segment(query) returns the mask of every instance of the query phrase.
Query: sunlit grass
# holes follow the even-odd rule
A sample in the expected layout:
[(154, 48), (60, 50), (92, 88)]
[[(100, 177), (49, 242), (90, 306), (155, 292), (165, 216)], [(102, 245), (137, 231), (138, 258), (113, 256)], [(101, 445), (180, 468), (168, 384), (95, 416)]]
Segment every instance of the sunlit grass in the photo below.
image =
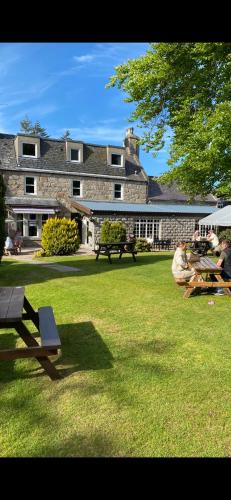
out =
[[(62, 344), (62, 352), (55, 364), (63, 375), (63, 380), (53, 382), (45, 375), (36, 360), (1, 361), (0, 366), (0, 444), (1, 456), (212, 456), (231, 456), (231, 340), (230, 299), (226, 297), (213, 297), (214, 305), (208, 305), (209, 296), (203, 294), (183, 300), (183, 288), (177, 287), (171, 275), (171, 252), (139, 255), (135, 264), (129, 256), (124, 256), (121, 262), (114, 256), (112, 265), (102, 256), (97, 263), (94, 257), (65, 257), (45, 259), (80, 268), (81, 272), (64, 274), (51, 269), (4, 259), (0, 269), (0, 286), (25, 286), (27, 296), (35, 308), (45, 305), (53, 306)], [(17, 335), (9, 330), (0, 330), (0, 347), (23, 345)]]

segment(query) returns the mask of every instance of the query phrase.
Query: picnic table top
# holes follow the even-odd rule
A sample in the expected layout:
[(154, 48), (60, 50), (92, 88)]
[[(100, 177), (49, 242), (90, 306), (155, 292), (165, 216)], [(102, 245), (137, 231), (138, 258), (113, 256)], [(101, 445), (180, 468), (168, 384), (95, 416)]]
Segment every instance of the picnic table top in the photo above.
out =
[(206, 256), (202, 256), (204, 257), (200, 257), (200, 261), (193, 262), (189, 262), (191, 267), (192, 267), (198, 272), (209, 272), (219, 274), (222, 272), (222, 268), (218, 267), (211, 259)]
[(2, 323), (20, 320), (22, 317), (23, 312), (24, 296), (24, 287), (0, 287), (0, 322)]
[(114, 245), (119, 246), (126, 245), (131, 244), (129, 245), (134, 244), (135, 244), (135, 241), (126, 241), (124, 242), (112, 242), (110, 243), (98, 242), (98, 245), (105, 246), (112, 246), (110, 245), (116, 246)]

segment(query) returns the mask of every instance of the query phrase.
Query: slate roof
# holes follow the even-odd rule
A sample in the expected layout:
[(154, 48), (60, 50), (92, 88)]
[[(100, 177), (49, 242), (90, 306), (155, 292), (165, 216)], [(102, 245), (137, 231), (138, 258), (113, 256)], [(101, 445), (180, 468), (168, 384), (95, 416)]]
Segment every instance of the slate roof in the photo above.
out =
[[(153, 180), (149, 176), (148, 192), (148, 196), (149, 202), (153, 203), (160, 202), (167, 203), (165, 202), (172, 203), (170, 202), (179, 203), (184, 203), (188, 201), (188, 195), (184, 193), (178, 188), (176, 183), (172, 183), (171, 185), (167, 185), (161, 184)], [(205, 203), (216, 205), (217, 201), (217, 198), (211, 194), (209, 194), (203, 199), (202, 197), (198, 196), (195, 197), (195, 202), (206, 204)]]
[(5, 134), (0, 134), (0, 168), (22, 169), (27, 168), (46, 170), (80, 173), (96, 174), (101, 175), (109, 175), (114, 177), (121, 176), (125, 177), (129, 180), (147, 182), (147, 178), (139, 161), (126, 153), (125, 148), (119, 148), (124, 150), (125, 156), (125, 168), (119, 167), (113, 167), (107, 164), (107, 146), (103, 146), (83, 143), (83, 163), (73, 163), (66, 160), (66, 152), (65, 141), (54, 139), (45, 139), (41, 138), (40, 145), (40, 158), (37, 159), (20, 157), (18, 166), (14, 145), (15, 135)]
[(161, 213), (195, 214), (210, 214), (216, 211), (218, 209), (210, 206), (202, 205), (198, 205), (156, 204), (131, 203), (113, 202), (96, 201), (82, 200), (71, 198), (72, 204), (73, 206), (86, 208), (89, 213), (89, 209), (93, 212), (103, 212), (144, 213), (148, 214)]
[(5, 201), (6, 205), (13, 206), (37, 207), (58, 207), (60, 206), (59, 202), (55, 199), (48, 199), (33, 197), (34, 198), (30, 197), (23, 196), (25, 197), (5, 197)]

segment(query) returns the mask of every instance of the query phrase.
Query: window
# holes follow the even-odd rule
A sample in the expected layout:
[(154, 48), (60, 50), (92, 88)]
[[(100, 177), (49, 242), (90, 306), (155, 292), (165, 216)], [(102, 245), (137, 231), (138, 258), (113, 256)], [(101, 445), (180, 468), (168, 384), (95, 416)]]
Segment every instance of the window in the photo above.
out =
[(160, 220), (156, 219), (137, 219), (135, 222), (134, 233), (136, 238), (146, 238), (159, 239), (160, 237)]
[(34, 157), (36, 156), (36, 146), (35, 144), (27, 143), (23, 143), (22, 146), (22, 152), (23, 156), (27, 156)]
[(45, 224), (49, 217), (48, 214), (42, 214), (42, 226)]
[(73, 196), (81, 196), (81, 182), (77, 180), (73, 181)]
[(116, 166), (121, 166), (122, 164), (122, 156), (119, 154), (111, 154), (111, 165)]
[(212, 229), (215, 233), (217, 230), (217, 226), (211, 225), (201, 225), (200, 228), (200, 236), (202, 237), (206, 237), (207, 234), (210, 229)]
[(37, 215), (35, 214), (31, 214), (29, 215), (28, 228), (28, 236), (31, 237), (35, 236), (35, 238), (38, 234), (38, 224)]
[(17, 224), (16, 222), (17, 226), (17, 231), (20, 231), (22, 236), (23, 234), (23, 213), (19, 214), (17, 214), (16, 216)]
[(70, 154), (71, 152), (70, 157), (71, 161), (79, 162), (80, 161), (79, 158), (79, 149), (71, 149)]
[(120, 184), (115, 184), (114, 187), (114, 198), (121, 199), (122, 197), (122, 185)]
[(36, 185), (35, 178), (33, 177), (26, 177), (25, 180), (25, 193), (28, 194), (36, 194)]

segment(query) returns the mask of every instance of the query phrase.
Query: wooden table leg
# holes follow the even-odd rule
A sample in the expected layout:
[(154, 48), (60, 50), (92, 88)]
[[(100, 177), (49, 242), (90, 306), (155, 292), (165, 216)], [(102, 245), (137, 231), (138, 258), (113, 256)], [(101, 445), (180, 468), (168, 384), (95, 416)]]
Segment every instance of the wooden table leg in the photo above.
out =
[[(36, 340), (31, 334), (27, 328), (23, 323), (24, 322), (19, 322), (15, 327), (16, 330), (19, 334), (27, 346), (31, 347), (34, 346), (39, 346), (38, 342)], [(51, 362), (48, 357), (44, 356), (45, 357), (36, 357), (37, 360), (52, 380), (60, 379), (62, 377), (61, 376), (55, 367)]]
[(27, 314), (28, 315), (23, 315), (23, 319), (29, 319), (33, 322), (37, 329), (39, 329), (39, 321), (38, 314), (33, 308), (26, 297), (24, 295), (24, 303), (23, 307)]
[[(224, 282), (224, 281), (220, 274), (215, 274), (215, 278), (216, 278), (219, 284), (220, 281), (220, 283)], [(225, 294), (229, 296), (231, 296), (231, 291), (227, 288), (224, 287), (223, 289)], [(231, 281), (230, 283), (230, 288), (231, 286)]]
[[(196, 287), (192, 287), (188, 286), (186, 289), (186, 290), (183, 296), (184, 298), (188, 298), (193, 292), (195, 288)], [(200, 283), (198, 282), (203, 281), (204, 281), (201, 275), (200, 274), (196, 274), (195, 278), (194, 276), (192, 280), (192, 281)], [(189, 283), (190, 285), (190, 281), (191, 281), (190, 279)]]

